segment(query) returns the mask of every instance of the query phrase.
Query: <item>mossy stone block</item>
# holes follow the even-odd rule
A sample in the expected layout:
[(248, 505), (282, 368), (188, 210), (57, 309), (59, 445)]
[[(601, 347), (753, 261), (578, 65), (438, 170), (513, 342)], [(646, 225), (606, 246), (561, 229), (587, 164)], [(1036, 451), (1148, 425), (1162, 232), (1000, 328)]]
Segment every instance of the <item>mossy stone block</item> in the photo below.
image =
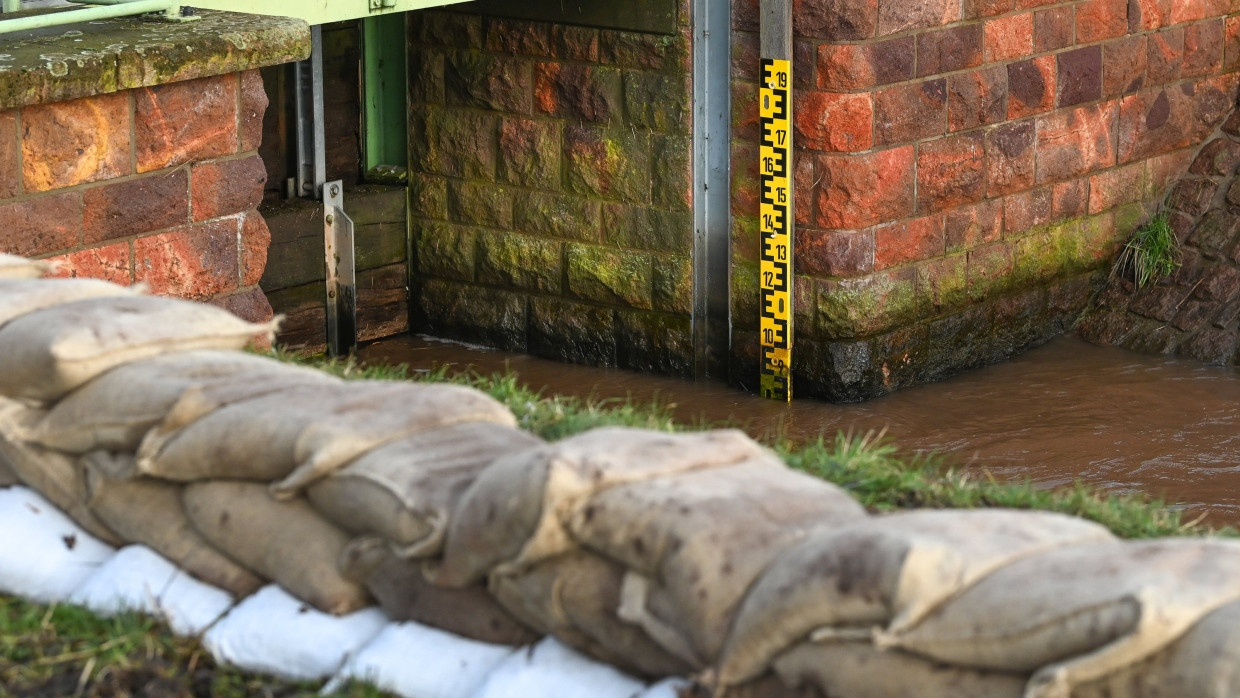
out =
[(563, 274), (562, 255), (563, 242), (509, 233), (484, 233), (479, 238), (477, 278), (480, 283), (546, 293), (560, 293)]
[(574, 297), (599, 303), (645, 309), (651, 309), (653, 267), (651, 258), (648, 254), (592, 245), (569, 244), (567, 251), (567, 276), (568, 290)]

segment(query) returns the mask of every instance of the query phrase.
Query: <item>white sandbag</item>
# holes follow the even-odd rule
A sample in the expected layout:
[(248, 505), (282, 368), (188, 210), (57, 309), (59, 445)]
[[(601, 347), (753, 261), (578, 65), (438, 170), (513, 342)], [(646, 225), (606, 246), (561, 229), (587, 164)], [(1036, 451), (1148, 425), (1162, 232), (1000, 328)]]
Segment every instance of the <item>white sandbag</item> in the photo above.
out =
[(6, 253), (0, 252), (0, 279), (23, 279), (38, 278), (55, 269), (55, 263), (44, 260), (34, 260)]
[(671, 677), (660, 681), (652, 685), (636, 698), (680, 698), (681, 694), (691, 686), (691, 682), (685, 678), (677, 677)]
[(632, 698), (645, 690), (643, 683), (618, 671), (610, 666), (592, 661), (575, 652), (553, 638), (547, 638), (528, 649), (512, 653), (497, 666), (472, 698), (510, 698), (514, 696), (554, 696), (558, 698)]
[(17, 279), (5, 278), (0, 270), (0, 326), (25, 314), (69, 302), (100, 297), (131, 296), (140, 293), (140, 289), (122, 286), (102, 280), (85, 278), (61, 279)]
[(318, 612), (274, 585), (265, 587), (233, 608), (204, 635), (203, 644), (218, 662), (247, 671), (269, 674), (289, 680), (321, 680), (337, 674), (347, 659), (354, 655), (379, 634), (389, 621), (378, 609), (367, 608), (340, 618)]
[(96, 569), (90, 577), (70, 595), (67, 601), (87, 608), (100, 615), (110, 616), (127, 611), (143, 612), (163, 620), (175, 634), (183, 636), (198, 636), (233, 606), (233, 597), (226, 592), (194, 579), (152, 550), (139, 544), (123, 548)]
[(1027, 698), (1067, 697), (1080, 684), (1097, 680), (1143, 660), (1173, 642), (1208, 613), (1240, 597), (1240, 541), (1173, 539), (1148, 542), (1123, 542), (1075, 546), (1021, 559), (990, 574), (904, 632), (881, 634), (877, 639), (880, 647), (905, 649), (918, 655), (964, 667), (1013, 672), (1035, 672), (1026, 693)]
[(114, 554), (114, 549), (85, 532), (36, 492), (20, 485), (0, 490), (0, 565), (0, 592), (16, 595), (36, 602), (47, 603), (63, 601), (88, 579), (95, 569)]
[(377, 637), (346, 662), (342, 670), (323, 688), (322, 695), (332, 695), (348, 680), (360, 680), (407, 698), (472, 698), (497, 665), (516, 652), (512, 647), (484, 643), (462, 638), (446, 632), (411, 622), (388, 624)]
[(775, 656), (817, 629), (839, 626), (865, 629), (875, 625), (896, 633), (915, 623), (937, 606), (991, 572), (1018, 559), (1061, 546), (1115, 540), (1105, 526), (1052, 512), (997, 510), (929, 510), (902, 512), (867, 518), (836, 529), (816, 533), (781, 552), (747, 592), (718, 662), (717, 685), (728, 686), (745, 682), (764, 673)]
[(431, 557), (440, 554), (449, 518), (465, 490), (490, 463), (503, 455), (536, 447), (544, 443), (539, 439), (514, 427), (488, 422), (470, 422), (416, 434), (377, 448), (363, 455), (344, 468), (310, 486), (307, 491), (310, 502), (329, 519), (354, 534), (374, 533), (384, 538), (406, 557)]
[(515, 569), (573, 549), (561, 519), (596, 492), (627, 482), (636, 482), (678, 473), (724, 466), (753, 458), (779, 463), (769, 452), (738, 430), (720, 430), (697, 433), (671, 434), (641, 429), (610, 427), (597, 429), (542, 447), (495, 461), (467, 490), (449, 528), (442, 566), (436, 572), (436, 580), (445, 585), (468, 585), (507, 565)]
[(256, 324), (245, 322), (226, 310), (211, 305), (157, 296), (123, 296), (74, 301), (26, 314), (0, 327), (0, 355), (5, 356), (6, 370), (0, 374), (0, 394), (33, 401), (54, 401), (108, 369), (133, 361), (172, 352), (200, 349), (241, 349), (258, 336), (272, 337), (276, 323)]
[(281, 362), (269, 357), (234, 351), (206, 350), (174, 353), (133, 362), (105, 372), (61, 399), (23, 437), (47, 447), (70, 453), (83, 453), (99, 449), (134, 453), (147, 432), (167, 419), (174, 406), (188, 399), (191, 391), (200, 403), (209, 403), (210, 409), (259, 396), (294, 385), (313, 383), (337, 383), (341, 381), (322, 372)]

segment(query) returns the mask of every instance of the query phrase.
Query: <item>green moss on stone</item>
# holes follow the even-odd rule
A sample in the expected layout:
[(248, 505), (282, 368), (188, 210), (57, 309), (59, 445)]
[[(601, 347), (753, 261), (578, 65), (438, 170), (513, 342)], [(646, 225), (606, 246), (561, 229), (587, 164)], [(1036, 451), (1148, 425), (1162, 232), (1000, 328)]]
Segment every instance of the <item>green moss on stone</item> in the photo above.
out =
[(917, 321), (920, 316), (919, 299), (916, 290), (915, 271), (907, 268), (857, 278), (828, 281), (819, 284), (817, 296), (817, 326), (826, 338), (839, 339), (864, 337)]
[(466, 281), (473, 281), (476, 241), (476, 232), (468, 228), (435, 221), (419, 221), (416, 226), (417, 269), (423, 274), (439, 276)]
[(567, 272), (568, 290), (574, 297), (611, 305), (616, 304), (645, 309), (651, 308), (652, 284), (652, 260), (648, 254), (591, 245), (570, 244), (568, 248), (568, 265)]
[(653, 307), (658, 310), (686, 315), (692, 314), (693, 296), (693, 275), (692, 260), (688, 255), (660, 256), (654, 258), (653, 277)]
[(549, 293), (561, 292), (562, 272), (562, 242), (508, 233), (486, 233), (479, 236), (477, 279), (481, 283)]

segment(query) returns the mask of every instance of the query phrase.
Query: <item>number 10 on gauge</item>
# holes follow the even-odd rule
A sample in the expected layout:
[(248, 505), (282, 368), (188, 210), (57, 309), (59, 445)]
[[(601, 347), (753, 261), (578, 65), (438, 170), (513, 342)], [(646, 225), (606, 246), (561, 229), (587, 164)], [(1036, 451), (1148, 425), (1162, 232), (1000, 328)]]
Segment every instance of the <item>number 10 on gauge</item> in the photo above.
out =
[(762, 130), (760, 152), (761, 203), (760, 208), (760, 390), (765, 398), (790, 401), (792, 397), (791, 380), (791, 358), (793, 323), (792, 305), (793, 209), (791, 128), (791, 66), (789, 60), (763, 59), (761, 64), (760, 117)]

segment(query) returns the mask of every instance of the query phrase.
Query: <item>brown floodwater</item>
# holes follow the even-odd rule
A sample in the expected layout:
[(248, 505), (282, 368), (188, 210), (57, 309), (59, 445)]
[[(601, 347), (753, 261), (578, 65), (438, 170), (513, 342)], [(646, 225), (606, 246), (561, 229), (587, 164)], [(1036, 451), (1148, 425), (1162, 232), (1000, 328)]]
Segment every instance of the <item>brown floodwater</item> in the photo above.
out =
[(1240, 524), (1240, 370), (1095, 346), (1066, 336), (1005, 363), (968, 372), (945, 381), (907, 389), (862, 404), (838, 405), (806, 399), (782, 405), (716, 382), (699, 382), (572, 365), (419, 337), (399, 337), (374, 342), (361, 351), (362, 360), (404, 363), (415, 369), (431, 369), (446, 364), (488, 373), (510, 369), (529, 387), (551, 393), (597, 398), (630, 397), (639, 401), (657, 400), (670, 407), (680, 421), (730, 422), (759, 437), (778, 430), (799, 441), (842, 430), (857, 433), (881, 429), (902, 451), (936, 452), (950, 463), (986, 471), (1001, 481), (1029, 481), (1049, 488), (1078, 480), (1112, 493), (1151, 493), (1184, 510), (1189, 518), (1204, 514), (1211, 524)]

